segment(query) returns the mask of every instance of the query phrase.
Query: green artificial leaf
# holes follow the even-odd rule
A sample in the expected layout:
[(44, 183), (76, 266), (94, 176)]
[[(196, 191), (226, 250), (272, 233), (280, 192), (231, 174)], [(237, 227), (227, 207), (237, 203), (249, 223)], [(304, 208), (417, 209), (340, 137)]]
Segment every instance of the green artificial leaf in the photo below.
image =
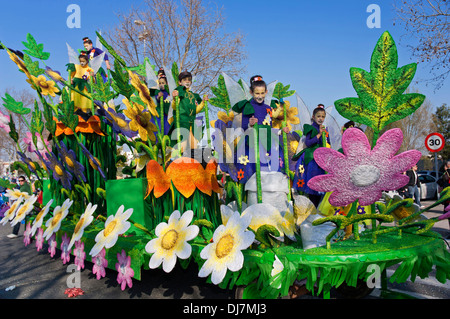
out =
[(96, 81), (92, 83), (93, 91), (93, 99), (102, 101), (106, 103), (111, 100), (115, 98), (118, 94), (110, 90), (110, 82), (108, 81), (104, 82), (101, 74), (97, 72), (96, 77)]
[(13, 184), (8, 181), (8, 180), (1, 178), (0, 179), (0, 186), (8, 189), (12, 189), (16, 187), (16, 184)]
[[(42, 111), (39, 109), (37, 101), (35, 101), (35, 105), (34, 110), (32, 114), (31, 122), (30, 126), (31, 126), (32, 133), (37, 132), (42, 135), (43, 130), (44, 128), (44, 124), (42, 120)], [(32, 135), (35, 136), (35, 134)]]
[(25, 54), (23, 60), (26, 67), (30, 74), (36, 77), (37, 77), (40, 75), (45, 73), (45, 70), (40, 68), (39, 65), (39, 61), (32, 61), (32, 60), (29, 55)]
[(79, 121), (78, 116), (74, 113), (75, 105), (74, 107), (74, 102), (70, 100), (70, 98), (67, 92), (63, 90), (62, 97), (62, 103), (59, 105), (59, 109), (58, 120), (62, 122), (65, 126), (69, 128), (70, 128), (74, 133)]
[(4, 98), (1, 99), (5, 102), (3, 105), (5, 108), (12, 112), (17, 114), (24, 115), (28, 114), (32, 111), (28, 108), (23, 107), (23, 103), (18, 101), (17, 101), (13, 98), (7, 93), (6, 93)]
[(27, 165), (23, 162), (19, 161), (16, 161), (11, 165), (11, 169), (14, 170), (21, 170), (25, 173), (27, 177), (30, 177), (31, 172)]
[(278, 237), (280, 236), (280, 232), (273, 226), (272, 225), (264, 224), (258, 228), (255, 235), (255, 239), (262, 243), (264, 245), (268, 247), (273, 247), (275, 243), (275, 239), (272, 237)]
[(295, 94), (295, 90), (289, 90), (290, 86), (291, 85), (287, 85), (285, 86), (280, 82), (278, 82), (274, 88), (273, 97), (279, 100), (286, 98)]
[(228, 93), (223, 75), (219, 75), (218, 80), (217, 87), (211, 87), (211, 91), (216, 96), (213, 98), (209, 99), (209, 103), (217, 107), (225, 110), (227, 114), (228, 114), (231, 107), (229, 99)]
[(16, 129), (12, 114), (11, 116), (10, 114), (10, 120), (8, 125), (9, 125), (10, 130), (9, 135), (14, 141), (14, 142), (18, 143), (19, 136), (16, 130)]
[(43, 100), (44, 104), (43, 102), (44, 111), (43, 113), (45, 120), (45, 127), (53, 136), (56, 130), (56, 123), (53, 119), (53, 110), (50, 105), (49, 106), (45, 100)]
[(150, 60), (146, 57), (143, 63), (138, 65), (134, 67), (128, 67), (127, 69), (134, 72), (143, 77), (146, 77), (146, 68), (145, 66), (147, 62), (153, 70), (155, 70), (155, 66), (150, 64)]
[(116, 92), (123, 95), (128, 99), (130, 99), (131, 95), (134, 93), (134, 89), (132, 85), (129, 84), (130, 79), (128, 73), (122, 66), (117, 59), (114, 62), (115, 70), (110, 72), (113, 80), (111, 84), (111, 85)]
[(28, 33), (27, 36), (27, 42), (22, 42), (23, 44), (28, 50), (24, 50), (24, 53), (26, 53), (32, 56), (41, 60), (46, 60), (50, 57), (50, 53), (46, 52), (43, 51), (44, 47), (44, 45), (42, 44), (38, 44), (32, 35)]
[(172, 75), (176, 83), (178, 83), (179, 70), (178, 66), (176, 62), (174, 62), (171, 69)]
[(96, 31), (96, 34), (99, 40), (108, 52), (110, 54), (114, 57), (115, 61), (117, 61), (124, 67), (126, 67), (126, 63), (125, 62), (117, 53), (106, 41), (99, 32)]
[(416, 93), (407, 94), (403, 94), (413, 79), (417, 67), (416, 63), (409, 64), (402, 67), (398, 68), (398, 55), (394, 40), (387, 30), (380, 38), (372, 54), (369, 72), (359, 68), (350, 68), (350, 74), (353, 86), (359, 98), (346, 98), (335, 101), (335, 105), (338, 112), (346, 118), (371, 127), (377, 135), (386, 125), (399, 120), (415, 112), (422, 104), (425, 99), (424, 95)]

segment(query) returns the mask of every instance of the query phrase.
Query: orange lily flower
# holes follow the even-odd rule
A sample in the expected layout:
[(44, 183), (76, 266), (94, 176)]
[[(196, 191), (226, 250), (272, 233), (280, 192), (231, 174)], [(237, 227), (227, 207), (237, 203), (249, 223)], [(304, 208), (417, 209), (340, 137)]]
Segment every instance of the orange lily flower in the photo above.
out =
[[(78, 125), (76, 128), (76, 133), (80, 132), (85, 133), (95, 133), (101, 136), (105, 136), (105, 133), (101, 129), (101, 125), (99, 116), (91, 116), (86, 122), (82, 117), (78, 116), (79, 120)], [(63, 135), (72, 135), (74, 134), (72, 130), (64, 125), (60, 120), (59, 122), (55, 116), (53, 119), (56, 123), (56, 127), (55, 136)]]

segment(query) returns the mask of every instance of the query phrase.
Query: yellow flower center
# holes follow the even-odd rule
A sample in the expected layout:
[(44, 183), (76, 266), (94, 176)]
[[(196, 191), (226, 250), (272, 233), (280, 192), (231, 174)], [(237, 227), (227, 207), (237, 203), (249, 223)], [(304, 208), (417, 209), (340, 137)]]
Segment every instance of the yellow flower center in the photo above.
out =
[(232, 235), (228, 234), (221, 238), (217, 244), (216, 249), (216, 255), (219, 259), (224, 257), (228, 255), (232, 250), (234, 245), (234, 238)]
[[(94, 157), (94, 161), (90, 158), (89, 159), (89, 163), (91, 166), (93, 168), (97, 170), (97, 166), (100, 166), (100, 160), (99, 162), (98, 158)], [(95, 161), (95, 163), (93, 162)]]
[(55, 170), (58, 175), (61, 176), (63, 175), (63, 171), (59, 165), (55, 165)]
[(147, 128), (148, 122), (144, 116), (140, 114), (138, 114), (135, 118), (139, 125), (145, 128), (146, 126)]
[(78, 233), (81, 227), (84, 223), (84, 217), (80, 219), (75, 228), (74, 233)]
[(104, 232), (104, 236), (107, 237), (112, 233), (116, 226), (117, 222), (116, 220), (112, 220), (105, 229)]
[(407, 217), (411, 214), (410, 213), (405, 207), (401, 206), (396, 209), (395, 209), (393, 213), (398, 219), (402, 219)]
[(19, 217), (23, 215), (28, 208), (29, 206), (29, 204), (26, 204), (22, 205), (22, 206), (17, 213), (17, 217), (18, 215)]
[(164, 235), (161, 241), (161, 247), (166, 250), (169, 250), (175, 247), (177, 241), (179, 236), (177, 231), (176, 231), (173, 229), (172, 229), (167, 232)]
[(66, 156), (65, 159), (65, 160), (68, 166), (69, 165), (70, 167), (74, 167), (74, 164), (70, 157)]
[(116, 118), (116, 123), (117, 123), (119, 127), (124, 128), (127, 126), (127, 122), (119, 118)]
[(44, 213), (44, 210), (41, 210), (40, 214), (39, 212), (36, 218), (36, 221), (39, 221), (42, 217)]
[(42, 88), (45, 89), (49, 88), (49, 87), (48, 83), (44, 80), (40, 81), (39, 81), (38, 85)]
[(53, 217), (51, 224), (52, 227), (55, 227), (58, 223), (62, 217), (62, 212), (63, 211), (59, 212)]
[(29, 161), (31, 162), (29, 163), (31, 167), (35, 170), (36, 170), (36, 166), (33, 162)]

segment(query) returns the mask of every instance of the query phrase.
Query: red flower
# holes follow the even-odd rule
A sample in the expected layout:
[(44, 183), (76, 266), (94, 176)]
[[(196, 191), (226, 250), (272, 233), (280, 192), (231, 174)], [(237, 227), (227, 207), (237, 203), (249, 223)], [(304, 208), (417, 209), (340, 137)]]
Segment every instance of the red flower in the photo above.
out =
[(244, 171), (241, 169), (242, 170), (238, 171), (237, 178), (240, 180), (244, 178)]
[(271, 115), (269, 116), (272, 117), (272, 108), (266, 108), (267, 114)]
[(298, 180), (297, 185), (299, 187), (303, 187), (305, 183), (303, 179), (299, 179), (301, 180)]
[(74, 297), (76, 297), (80, 295), (84, 295), (84, 291), (80, 288), (67, 288), (64, 293), (65, 294), (67, 294), (69, 298)]

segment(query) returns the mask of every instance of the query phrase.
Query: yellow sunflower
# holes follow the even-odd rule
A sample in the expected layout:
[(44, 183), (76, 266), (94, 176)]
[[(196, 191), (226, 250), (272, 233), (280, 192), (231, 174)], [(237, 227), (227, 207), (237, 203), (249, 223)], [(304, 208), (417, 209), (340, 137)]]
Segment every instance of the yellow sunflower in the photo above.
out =
[(131, 85), (137, 90), (142, 101), (146, 104), (148, 109), (153, 116), (159, 117), (159, 115), (156, 109), (156, 105), (153, 100), (151, 96), (150, 92), (148, 88), (145, 84), (141, 82), (138, 76), (134, 73), (130, 71), (128, 71), (131, 79)]
[[(294, 107), (290, 108), (290, 103), (289, 101), (285, 101), (286, 112), (287, 116), (287, 125), (290, 131), (292, 128), (291, 124), (299, 124), (300, 120), (297, 115), (298, 115), (298, 110)], [(282, 127), (282, 123), (284, 119), (284, 112), (283, 105), (281, 105), (277, 103), (277, 108), (273, 110), (272, 117), (272, 124), (273, 128), (276, 128), (281, 129)]]
[[(233, 111), (230, 112), (228, 116), (227, 113), (222, 111), (219, 111), (217, 115), (218, 115), (218, 119), (224, 122), (225, 123), (232, 122), (234, 119), (234, 115)], [(216, 120), (210, 122), (211, 126), (211, 127), (215, 128), (215, 124)]]
[(26, 81), (31, 84), (33, 89), (40, 88), (43, 95), (50, 95), (55, 98), (55, 93), (59, 92), (59, 88), (55, 87), (55, 82), (53, 81), (47, 81), (47, 80), (43, 75), (39, 75), (36, 79), (36, 77), (32, 75), (30, 75), (31, 77)]
[(10, 58), (18, 67), (18, 68), (26, 74), (28, 78), (31, 78), (31, 75), (26, 67), (26, 66), (23, 60), (20, 59), (17, 55), (12, 52), (8, 50), (7, 51), (7, 52)]
[(131, 121), (129, 124), (130, 129), (134, 131), (138, 131), (140, 136), (143, 141), (147, 141), (148, 138), (154, 143), (156, 139), (154, 132), (158, 131), (156, 127), (151, 121), (151, 114), (148, 112), (144, 112), (144, 107), (138, 103), (134, 103), (132, 106), (127, 99), (123, 99), (123, 103), (125, 104), (127, 108), (124, 113)]

